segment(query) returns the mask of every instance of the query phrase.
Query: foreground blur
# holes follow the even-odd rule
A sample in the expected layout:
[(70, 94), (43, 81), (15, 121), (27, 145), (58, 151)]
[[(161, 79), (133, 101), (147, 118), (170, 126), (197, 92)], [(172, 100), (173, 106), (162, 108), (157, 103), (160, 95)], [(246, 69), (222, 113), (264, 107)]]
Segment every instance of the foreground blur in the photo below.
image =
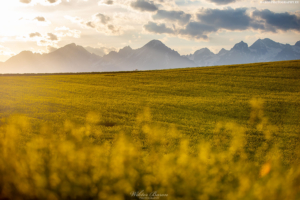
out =
[(299, 138), (294, 141), (296, 147), (293, 152), (289, 152), (290, 157), (285, 157), (281, 149), (284, 144), (284, 137), (278, 128), (269, 124), (263, 112), (263, 101), (253, 99), (250, 103), (252, 107), (248, 124), (243, 126), (233, 123), (217, 123), (212, 138), (199, 138), (198, 144), (192, 148), (188, 137), (179, 133), (174, 126), (164, 127), (153, 124), (149, 108), (137, 116), (136, 129), (131, 134), (121, 133), (111, 140), (105, 139), (104, 134), (96, 126), (100, 119), (97, 114), (89, 113), (86, 118), (86, 124), (80, 127), (68, 120), (58, 133), (52, 133), (50, 125), (42, 125), (38, 135), (32, 135), (29, 121), (25, 118), (16, 116), (2, 122), (0, 126), (0, 200), (5, 198), (12, 199), (140, 199), (136, 194), (141, 190), (145, 194), (167, 194), (167, 197), (156, 197), (159, 199), (300, 199), (300, 146)]

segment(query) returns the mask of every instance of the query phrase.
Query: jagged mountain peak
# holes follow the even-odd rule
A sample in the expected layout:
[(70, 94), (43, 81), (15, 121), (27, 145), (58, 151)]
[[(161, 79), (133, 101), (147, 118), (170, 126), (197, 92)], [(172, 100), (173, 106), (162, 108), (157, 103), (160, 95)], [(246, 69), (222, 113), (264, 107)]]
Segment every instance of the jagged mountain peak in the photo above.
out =
[(250, 48), (254, 48), (258, 47), (265, 46), (264, 41), (261, 39), (259, 39), (255, 41), (250, 47)]
[(119, 58), (124, 57), (122, 58), (130, 56), (134, 51), (130, 46), (127, 46), (125, 47), (121, 49), (120, 49), (118, 53), (115, 53), (115, 56), (118, 56)]
[(258, 54), (266, 54), (268, 52), (267, 47), (267, 46), (263, 40), (259, 39), (256, 41), (249, 47), (250, 49)]
[(268, 38), (266, 38), (262, 40), (265, 45), (271, 48), (283, 48), (284, 46), (284, 45), (274, 41)]
[(19, 62), (21, 60), (26, 59), (24, 60), (28, 59), (31, 59), (38, 56), (41, 56), (41, 54), (37, 53), (33, 53), (33, 52), (29, 50), (24, 50), (26, 51), (23, 51), (18, 54), (13, 56), (6, 61), (6, 62), (10, 63), (8, 62)]
[(218, 55), (223, 55), (227, 53), (229, 51), (223, 48), (218, 52), (217, 56)]
[(133, 50), (130, 46), (126, 46), (118, 51), (120, 52), (118, 53), (128, 53), (133, 51)]
[(63, 49), (73, 49), (76, 50), (74, 49), (79, 50), (83, 50), (89, 52), (82, 46), (78, 45), (74, 43), (69, 43), (71, 44), (65, 45), (65, 46), (58, 49), (58, 50)]
[(173, 50), (167, 46), (159, 40), (152, 40), (149, 42), (141, 48), (136, 50), (137, 51), (141, 53), (143, 52), (143, 54), (147, 54), (151, 53), (151, 54), (155, 52), (159, 52), (163, 54), (173, 54), (177, 56), (181, 56), (180, 55), (177, 51)]
[(262, 41), (265, 43), (278, 43), (268, 38), (264, 38)]
[(248, 44), (242, 41), (238, 43), (234, 45), (235, 46), (231, 49), (234, 50), (232, 49), (237, 50), (244, 50), (248, 49)]
[(19, 55), (30, 55), (35, 54), (33, 52), (29, 50), (26, 50), (21, 52), (20, 51)]
[(64, 45), (66, 46), (59, 48), (62, 49), (79, 49), (83, 50), (84, 49), (85, 51), (85, 48), (79, 45), (74, 44), (76, 43), (71, 43), (67, 45)]
[(166, 47), (166, 45), (159, 40), (151, 40), (151, 41), (147, 43), (144, 47), (153, 48), (157, 48)]
[(70, 44), (63, 46), (66, 47), (74, 47), (78, 46), (74, 43), (70, 43)]
[(209, 49), (205, 47), (205, 48), (200, 49), (196, 51), (195, 51), (194, 55), (205, 54), (213, 54)]
[(90, 56), (88, 55), (93, 55), (90, 52), (83, 47), (79, 45), (74, 44), (76, 43), (70, 43), (72, 44), (65, 45), (65, 46), (58, 49), (48, 54), (51, 55), (56, 55), (60, 54), (65, 55), (80, 54)]
[(264, 38), (266, 39), (259, 39), (252, 44), (249, 48), (253, 49), (257, 49), (267, 47), (277, 47), (279, 43), (277, 43), (272, 40), (268, 38)]

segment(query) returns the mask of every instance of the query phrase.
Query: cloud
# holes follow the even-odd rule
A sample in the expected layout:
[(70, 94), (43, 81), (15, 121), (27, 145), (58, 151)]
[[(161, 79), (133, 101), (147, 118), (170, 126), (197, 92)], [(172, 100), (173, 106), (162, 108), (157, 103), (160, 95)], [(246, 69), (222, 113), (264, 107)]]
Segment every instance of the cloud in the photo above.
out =
[(180, 24), (184, 24), (188, 23), (191, 18), (191, 16), (190, 14), (186, 14), (182, 11), (174, 11), (158, 10), (156, 14), (152, 16), (154, 20), (163, 20), (176, 21), (180, 23)]
[(229, 7), (224, 9), (201, 9), (196, 15), (196, 21), (192, 20), (191, 16), (187, 16), (184, 12), (159, 10), (153, 17), (153, 19), (162, 20), (166, 20), (178, 22), (185, 26), (177, 28), (173, 24), (173, 29), (169, 28), (164, 24), (159, 24), (152, 22), (148, 22), (148, 24), (144, 25), (144, 29), (149, 32), (160, 34), (167, 33), (185, 38), (204, 39), (208, 39), (209, 34), (222, 30), (233, 31), (243, 31), (248, 30), (264, 32), (276, 32), (279, 30), (284, 31), (293, 30), (300, 31), (300, 18), (297, 14), (289, 13), (276, 13), (266, 9), (264, 10), (255, 10), (252, 12), (247, 8), (238, 8), (234, 9)]
[(36, 20), (40, 22), (45, 22), (47, 20), (45, 18), (41, 16), (38, 16), (33, 19)]
[(236, 2), (236, 0), (207, 0), (210, 2), (214, 3), (218, 5), (225, 5)]
[(27, 4), (31, 3), (31, 0), (20, 0), (21, 3)]
[(105, 5), (113, 5), (114, 3), (114, 1), (112, 0), (102, 0), (97, 4), (102, 5), (100, 4)]
[(55, 34), (51, 33), (47, 33), (48, 39), (52, 41), (58, 41), (59, 39), (58, 38)]
[(97, 32), (106, 34), (107, 35), (119, 35), (123, 34), (124, 30), (128, 27), (115, 24), (115, 20), (112, 18), (108, 16), (101, 13), (96, 13), (98, 14), (93, 15), (91, 20), (87, 21), (84, 20), (78, 17), (65, 16), (65, 18), (70, 20), (71, 22), (79, 24), (82, 28), (91, 28), (96, 30)]
[(56, 32), (55, 33), (58, 37), (62, 38), (60, 37), (67, 37), (67, 36), (69, 37), (80, 38), (81, 32), (81, 31), (73, 29), (73, 30), (65, 26), (61, 26), (63, 27), (56, 27), (55, 30)]
[(25, 42), (32, 41), (37, 42), (37, 45), (42, 46), (46, 46), (50, 45), (55, 46), (59, 39), (56, 35), (52, 33), (48, 33), (44, 35), (38, 32), (33, 32), (35, 33), (30, 33), (27, 35), (21, 36), (16, 38)]
[(128, 12), (124, 13), (118, 12), (119, 13), (114, 13), (112, 17), (113, 18), (113, 22), (117, 24), (121, 25), (124, 27), (125, 24), (127, 24), (127, 26), (130, 24), (134, 26), (139, 26), (143, 25), (149, 21), (149, 17), (148, 13), (143, 13), (143, 14), (135, 12)]
[(59, 1), (60, 0), (45, 0), (50, 3), (55, 3)]
[(223, 10), (217, 9), (206, 9), (202, 12), (198, 14), (197, 15), (198, 20), (205, 24), (210, 24), (217, 28), (217, 29), (238, 30), (245, 30), (249, 28), (251, 24), (252, 20), (248, 14), (247, 13), (247, 8), (238, 8), (236, 9), (228, 8)]
[(217, 30), (214, 26), (203, 24), (199, 22), (191, 22), (183, 29), (179, 30), (179, 35), (188, 37), (189, 38), (202, 39), (206, 39), (208, 38), (207, 34), (212, 32), (216, 32)]
[(255, 10), (253, 13), (253, 17), (256, 17), (264, 21), (267, 30), (275, 32), (278, 29), (285, 31), (290, 30), (295, 30), (300, 31), (300, 17), (294, 14), (291, 14), (287, 12), (283, 13), (275, 13), (267, 9), (263, 10)]
[(85, 25), (91, 28), (95, 28), (97, 26), (91, 21), (89, 21), (85, 23)]
[(144, 25), (145, 30), (147, 30), (149, 32), (161, 34), (167, 33), (168, 34), (173, 34), (175, 33), (173, 29), (166, 27), (166, 25), (164, 24), (158, 24), (154, 22), (148, 22), (148, 24)]
[(54, 42), (46, 39), (41, 39), (43, 40), (38, 40), (37, 43), (38, 46), (54, 46), (58, 45)]
[(278, 30), (286, 31), (289, 30), (295, 30), (300, 31), (300, 17), (294, 14), (291, 14), (287, 12), (283, 13), (276, 13), (271, 11), (267, 9), (263, 10), (254, 10), (251, 15), (247, 8), (238, 8), (234, 9), (230, 8), (227, 8), (223, 10), (217, 9), (207, 9), (202, 12), (197, 14), (198, 20), (205, 24), (209, 25), (209, 24), (213, 25), (216, 29), (237, 30), (248, 30), (248, 29), (265, 31), (270, 32), (275, 32)]
[(110, 17), (107, 16), (103, 14), (99, 13), (95, 15), (96, 21), (102, 23), (102, 24), (106, 24), (110, 21), (111, 21)]
[(38, 32), (34, 32), (36, 33), (30, 33), (29, 36), (31, 38), (38, 37), (42, 37), (42, 35)]
[(131, 2), (130, 6), (135, 9), (138, 10), (142, 11), (146, 11), (153, 12), (158, 10), (158, 8), (152, 1), (142, 0), (137, 0), (133, 2)]
[(118, 5), (123, 7), (127, 9), (136, 10), (142, 12), (154, 12), (158, 10), (160, 8), (168, 9), (172, 9), (179, 6), (176, 5), (176, 4), (175, 0), (100, 0), (98, 4), (99, 5), (109, 6), (112, 5)]
[(63, 17), (69, 20), (73, 23), (82, 24), (83, 20), (82, 19), (78, 17), (74, 17), (66, 15)]
[(63, 1), (61, 0), (19, 0), (19, 2), (26, 5), (26, 4), (29, 5), (33, 5), (40, 4), (46, 6), (53, 5), (57, 5), (61, 3)]
[(23, 18), (23, 17), (19, 19), (20, 21), (31, 22), (35, 22), (39, 25), (46, 26), (50, 25), (51, 23), (50, 21), (46, 20), (46, 18), (42, 16), (36, 16), (38, 17), (30, 18)]
[(8, 57), (15, 55), (17, 55), (13, 52), (8, 48), (1, 45), (0, 46), (0, 56), (10, 56)]
[(248, 14), (246, 8), (239, 8), (235, 9), (227, 8), (223, 10), (217, 9), (204, 9), (200, 11), (197, 15), (198, 21), (190, 21), (192, 16), (179, 11), (158, 11), (157, 14), (152, 17), (155, 19), (166, 19), (176, 21), (176, 20), (182, 23), (187, 23), (184, 27), (177, 30), (168, 29), (162, 24), (159, 26), (153, 22), (148, 24), (144, 26), (146, 30), (150, 32), (163, 33), (171, 33), (182, 37), (198, 39), (207, 39), (209, 34), (217, 31), (221, 29), (232, 30), (245, 30), (251, 28), (257, 29), (264, 28), (260, 23), (255, 23)]
[(26, 35), (21, 36), (17, 37), (17, 39), (25, 42), (31, 41), (33, 42), (37, 42), (37, 45), (40, 46), (48, 46), (57, 47), (57, 43), (64, 37), (70, 37), (79, 38), (81, 33), (81, 32), (77, 30), (73, 30), (67, 27), (63, 26), (64, 27), (57, 27), (55, 28), (55, 32), (53, 33), (42, 34), (38, 32), (33, 32)]

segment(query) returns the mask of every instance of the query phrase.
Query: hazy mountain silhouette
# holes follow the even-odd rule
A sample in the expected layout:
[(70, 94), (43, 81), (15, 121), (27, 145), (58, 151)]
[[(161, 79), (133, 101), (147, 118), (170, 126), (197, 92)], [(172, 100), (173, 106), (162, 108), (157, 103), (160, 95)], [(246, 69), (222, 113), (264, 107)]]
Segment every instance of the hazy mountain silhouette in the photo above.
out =
[(300, 59), (300, 46), (295, 46), (297, 45), (293, 46), (288, 44), (286, 45), (285, 45), (284, 49), (276, 55), (275, 60), (279, 61), (282, 60), (293, 60)]
[(73, 43), (65, 46), (52, 52), (48, 54), (37, 54), (30, 51), (24, 51), (19, 54), (12, 57), (5, 62), (2, 66), (1, 73), (45, 73), (68, 72), (89, 72), (95, 70), (91, 67), (93, 63), (101, 59), (102, 58), (94, 54), (89, 53), (86, 49)]
[(220, 65), (239, 64), (249, 63), (254, 62), (250, 49), (248, 48), (248, 44), (242, 41), (239, 43), (235, 44), (233, 48), (228, 52), (219, 58), (217, 62), (214, 64)]
[(213, 64), (216, 60), (216, 55), (207, 48), (202, 48), (202, 49), (195, 51), (194, 54), (191, 54), (186, 57), (194, 61), (197, 65), (198, 66), (209, 66)]
[(235, 44), (233, 48), (228, 51), (222, 48), (218, 54), (214, 54), (207, 49), (203, 48), (197, 51), (193, 54), (185, 56), (192, 60), (195, 61), (198, 66), (207, 66), (220, 65), (239, 64), (261, 62), (277, 61), (284, 60), (293, 60), (300, 59), (300, 40), (294, 45), (282, 44), (274, 41), (270, 39), (266, 38), (267, 39), (259, 39), (253, 43), (250, 47), (242, 41), (239, 43)]
[[(196, 65), (194, 62), (182, 56), (177, 52), (171, 49), (158, 40), (152, 40), (141, 48), (134, 50), (130, 46), (125, 47), (118, 52), (111, 52), (103, 57), (104, 62), (109, 63), (112, 68), (116, 68), (120, 70), (136, 70), (134, 69), (142, 70), (161, 69), (176, 68), (191, 67), (195, 67)], [(102, 64), (102, 69), (109, 71), (109, 67), (104, 68), (104, 63), (100, 63)]]
[[(77, 45), (73, 43), (65, 46), (53, 52), (46, 55), (47, 62), (51, 63), (52, 66), (51, 71), (57, 71), (63, 69), (63, 72), (88, 72), (97, 70), (92, 67), (93, 63), (94, 63), (102, 58), (101, 57), (91, 53), (81, 46), (77, 46)], [(50, 68), (49, 66), (48, 69)]]
[(137, 50), (127, 46), (117, 52), (113, 51), (102, 57), (90, 52), (85, 48), (72, 43), (47, 54), (37, 54), (30, 51), (24, 51), (19, 54), (12, 57), (4, 63), (0, 63), (0, 73), (46, 73), (69, 72), (90, 72), (113, 71), (129, 71), (137, 69), (144, 70), (178, 68), (202, 66), (206, 66), (249, 63), (300, 59), (300, 40), (293, 45), (277, 43), (267, 38), (263, 40), (259, 39), (250, 46), (242, 41), (236, 44), (229, 50), (222, 49), (216, 55), (207, 48), (203, 48), (198, 50), (193, 54), (182, 56), (176, 51), (171, 49), (158, 40), (153, 40)]
[(41, 58), (44, 57), (40, 54), (33, 53), (30, 51), (22, 51), (22, 52), (8, 59), (2, 66), (1, 72), (4, 73), (21, 73), (38, 72), (43, 70), (43, 65), (39, 65), (40, 61), (41, 63), (43, 59)]
[(229, 50), (227, 50), (223, 48), (222, 48), (217, 55), (220, 56), (222, 56), (229, 52)]

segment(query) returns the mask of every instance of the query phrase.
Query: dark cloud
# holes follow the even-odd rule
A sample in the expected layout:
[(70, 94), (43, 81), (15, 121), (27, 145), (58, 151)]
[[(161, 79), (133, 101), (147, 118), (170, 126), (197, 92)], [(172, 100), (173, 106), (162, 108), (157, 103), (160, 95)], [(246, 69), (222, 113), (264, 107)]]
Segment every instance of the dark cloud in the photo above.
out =
[(54, 3), (58, 2), (58, 0), (45, 0), (50, 3)]
[(114, 3), (113, 0), (108, 0), (104, 1), (104, 4), (111, 5)]
[(99, 20), (101, 20), (99, 21), (103, 24), (106, 24), (111, 20), (110, 17), (107, 16), (100, 13), (96, 14), (95, 17)]
[(203, 24), (199, 22), (191, 22), (183, 29), (179, 30), (179, 34), (184, 36), (191, 37), (198, 39), (208, 39), (207, 34), (212, 32), (216, 32), (217, 30), (216, 28), (210, 25)]
[(113, 5), (114, 4), (114, 0), (102, 0), (98, 3), (100, 4), (105, 5)]
[[(60, 0), (43, 0), (46, 2), (51, 4), (54, 3), (58, 2)], [(28, 4), (32, 2), (32, 0), (19, 0), (19, 2), (23, 3)]]
[(214, 3), (218, 5), (225, 5), (236, 2), (236, 0), (207, 0), (210, 2)]
[(45, 22), (47, 20), (45, 18), (41, 16), (38, 16), (33, 19), (36, 20), (40, 22)]
[(293, 29), (294, 30), (300, 31), (300, 17), (296, 16), (295, 14), (291, 14), (287, 12), (283, 13), (275, 13), (267, 9), (263, 10), (255, 10), (253, 13), (253, 17), (257, 17), (264, 21), (266, 26), (269, 31), (276, 31), (276, 29), (284, 30), (285, 31)]
[(31, 38), (38, 37), (42, 37), (42, 35), (38, 32), (34, 32), (36, 33), (30, 33), (29, 36)]
[(239, 8), (233, 9), (229, 7), (223, 10), (219, 9), (202, 9), (197, 15), (197, 21), (191, 21), (191, 16), (186, 15), (184, 12), (159, 10), (153, 17), (153, 19), (164, 19), (172, 21), (177, 21), (183, 24), (187, 23), (184, 28), (179, 29), (173, 28), (174, 29), (169, 28), (164, 24), (157, 24), (153, 22), (149, 22), (144, 27), (147, 31), (160, 34), (167, 33), (195, 39), (207, 39), (209, 34), (221, 30), (239, 31), (246, 30), (261, 30), (267, 32), (275, 32), (278, 30), (288, 31), (286, 30), (296, 30), (300, 32), (300, 17), (295, 14), (286, 12), (284, 13), (276, 13), (266, 9), (264, 10), (255, 10), (251, 13), (247, 8)]
[(26, 3), (27, 4), (31, 3), (31, 0), (18, 0), (22, 3)]
[(48, 44), (48, 41), (44, 40), (40, 40), (39, 43), (41, 46), (44, 46)]
[(89, 21), (85, 23), (85, 25), (91, 28), (95, 28), (96, 27), (94, 23), (91, 21)]
[(138, 0), (136, 1), (131, 3), (131, 7), (138, 10), (143, 11), (148, 11), (153, 12), (158, 10), (157, 6), (155, 5), (154, 4), (152, 1), (142, 0)]
[(55, 34), (51, 33), (47, 33), (48, 39), (52, 41), (57, 41), (58, 39), (58, 38)]
[(283, 31), (292, 30), (296, 30), (300, 31), (300, 17), (294, 14), (286, 13), (288, 12), (282, 13), (275, 13), (267, 9), (263, 10), (255, 10), (251, 17), (247, 12), (247, 8), (238, 8), (236, 9), (228, 8), (224, 10), (214, 9), (207, 9), (197, 15), (198, 20), (205, 24), (212, 24), (215, 28), (219, 29), (236, 30), (244, 30), (251, 29), (268, 31), (275, 32), (278, 30), (285, 30)]
[(156, 14), (154, 16), (153, 14), (153, 19), (156, 20), (164, 19), (172, 21), (177, 21), (182, 24), (184, 24), (188, 23), (191, 17), (191, 15), (190, 14), (186, 14), (182, 11), (174, 11), (158, 10)]
[(174, 30), (170, 28), (166, 27), (166, 25), (164, 24), (159, 24), (152, 22), (148, 22), (148, 24), (144, 25), (144, 28), (148, 31), (154, 33), (162, 34), (165, 33), (174, 34)]
[(114, 31), (115, 29), (115, 27), (114, 26), (110, 24), (110, 25), (107, 26), (109, 30)]
[(252, 20), (248, 14), (246, 12), (247, 8), (238, 8), (236, 9), (228, 8), (223, 10), (217, 9), (207, 9), (197, 15), (197, 17), (202, 23), (206, 24), (210, 24), (219, 29), (221, 28), (229, 30), (244, 30), (248, 29), (251, 24)]

